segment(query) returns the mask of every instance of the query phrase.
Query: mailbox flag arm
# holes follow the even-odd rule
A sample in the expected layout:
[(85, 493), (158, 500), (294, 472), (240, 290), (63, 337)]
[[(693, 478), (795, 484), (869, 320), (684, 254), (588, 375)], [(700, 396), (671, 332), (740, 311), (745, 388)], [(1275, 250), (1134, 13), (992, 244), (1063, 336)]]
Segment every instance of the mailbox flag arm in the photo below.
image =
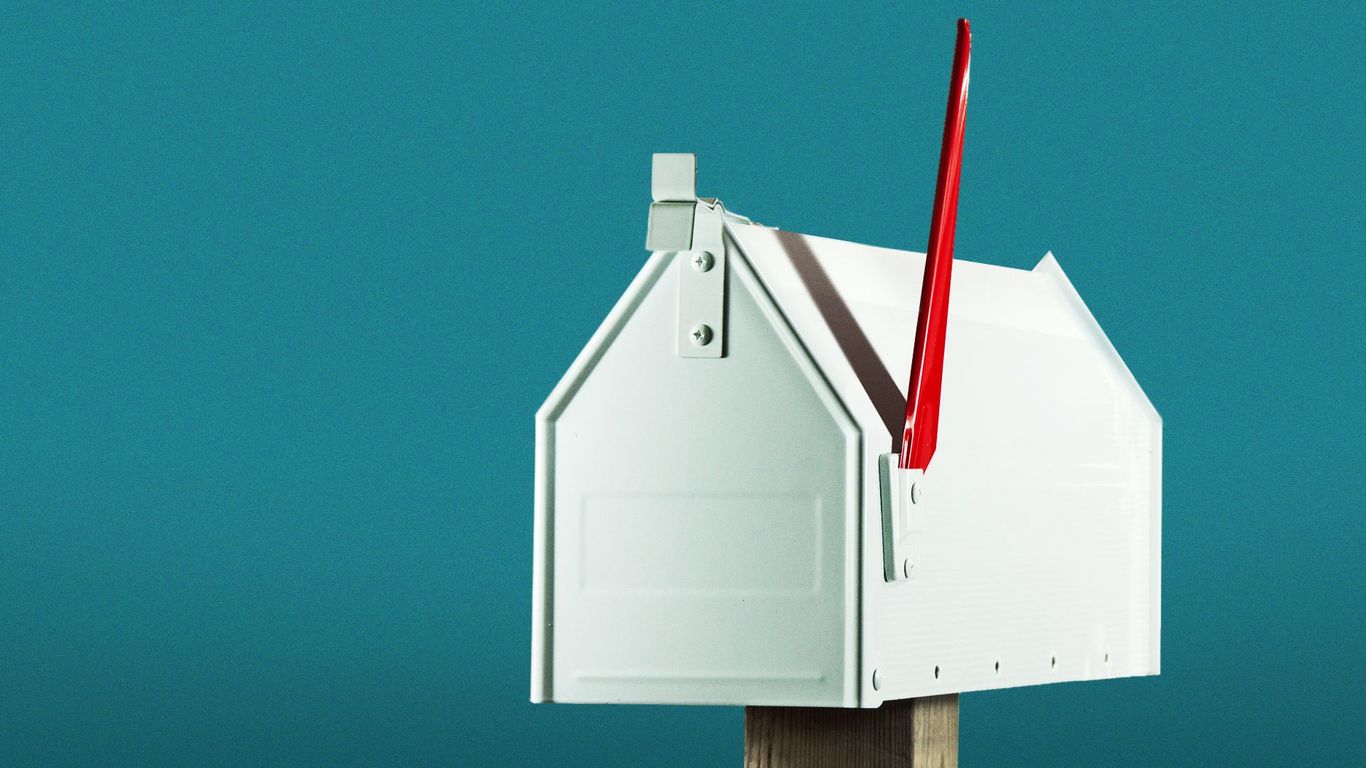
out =
[(951, 272), (969, 79), (970, 27), (967, 19), (959, 19), (946, 116), (915, 339), (911, 376), (907, 394), (906, 418), (900, 449), (899, 468), (926, 470), (936, 446)]

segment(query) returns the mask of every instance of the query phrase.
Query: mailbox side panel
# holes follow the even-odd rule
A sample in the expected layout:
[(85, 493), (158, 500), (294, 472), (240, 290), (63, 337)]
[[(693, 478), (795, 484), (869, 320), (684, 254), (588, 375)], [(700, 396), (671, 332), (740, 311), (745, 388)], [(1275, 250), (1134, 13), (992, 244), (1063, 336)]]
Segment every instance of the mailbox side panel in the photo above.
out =
[[(922, 500), (911, 508), (914, 569), (910, 579), (887, 583), (881, 570), (865, 564), (866, 595), (872, 606), (865, 636), (870, 653), (864, 663), (884, 669), (883, 688), (864, 687), (864, 705), (888, 699), (1059, 682), (1157, 674), (1160, 667), (1160, 504), (1161, 420), (1051, 256), (1033, 272), (972, 267), (955, 274), (956, 308), (950, 318), (938, 450), (923, 479)], [(877, 520), (881, 509), (870, 503), (868, 517)]]
[(693, 704), (856, 706), (860, 434), (796, 341), (738, 251), (728, 247), (725, 357), (683, 358), (677, 352), (679, 270), (691, 268), (685, 255), (657, 254), (571, 374), (541, 414), (538, 425), (537, 598), (533, 644), (533, 701)]

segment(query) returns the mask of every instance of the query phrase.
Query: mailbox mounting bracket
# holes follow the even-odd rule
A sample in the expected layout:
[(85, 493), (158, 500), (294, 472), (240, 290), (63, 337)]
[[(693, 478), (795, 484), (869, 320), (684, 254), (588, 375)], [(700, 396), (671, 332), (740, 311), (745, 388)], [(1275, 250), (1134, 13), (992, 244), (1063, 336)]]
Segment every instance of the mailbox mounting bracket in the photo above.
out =
[(882, 530), (885, 581), (892, 582), (913, 579), (918, 569), (923, 572), (919, 534), (923, 533), (925, 478), (925, 471), (917, 469), (901, 469), (898, 465), (899, 453), (888, 453), (879, 455), (879, 471), (882, 507)]

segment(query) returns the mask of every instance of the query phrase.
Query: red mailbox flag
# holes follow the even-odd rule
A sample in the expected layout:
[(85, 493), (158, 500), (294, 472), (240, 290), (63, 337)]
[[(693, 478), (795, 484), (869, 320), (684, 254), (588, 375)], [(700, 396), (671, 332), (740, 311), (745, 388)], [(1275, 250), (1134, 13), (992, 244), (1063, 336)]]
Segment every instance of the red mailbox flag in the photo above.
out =
[(969, 78), (970, 28), (968, 20), (959, 19), (955, 51), (918, 318), (899, 466), (904, 469), (925, 469), (935, 451), (941, 389), (950, 282)]

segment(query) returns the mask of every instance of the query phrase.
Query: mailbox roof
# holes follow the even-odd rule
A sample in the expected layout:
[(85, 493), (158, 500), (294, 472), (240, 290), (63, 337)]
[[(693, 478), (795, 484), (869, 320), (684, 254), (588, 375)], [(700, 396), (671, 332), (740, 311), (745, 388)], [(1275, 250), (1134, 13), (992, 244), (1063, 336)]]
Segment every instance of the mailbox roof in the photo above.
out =
[[(820, 368), (865, 429), (899, 440), (905, 413), (905, 390), (910, 373), (925, 254), (793, 233), (728, 218), (726, 228)], [(951, 372), (971, 363), (963, 358), (980, 353), (964, 337), (968, 328), (987, 326), (1014, 333), (1088, 345), (1121, 386), (1151, 411), (1150, 403), (1050, 252), (1030, 271), (954, 259), (945, 359), (945, 398), (950, 398)]]

